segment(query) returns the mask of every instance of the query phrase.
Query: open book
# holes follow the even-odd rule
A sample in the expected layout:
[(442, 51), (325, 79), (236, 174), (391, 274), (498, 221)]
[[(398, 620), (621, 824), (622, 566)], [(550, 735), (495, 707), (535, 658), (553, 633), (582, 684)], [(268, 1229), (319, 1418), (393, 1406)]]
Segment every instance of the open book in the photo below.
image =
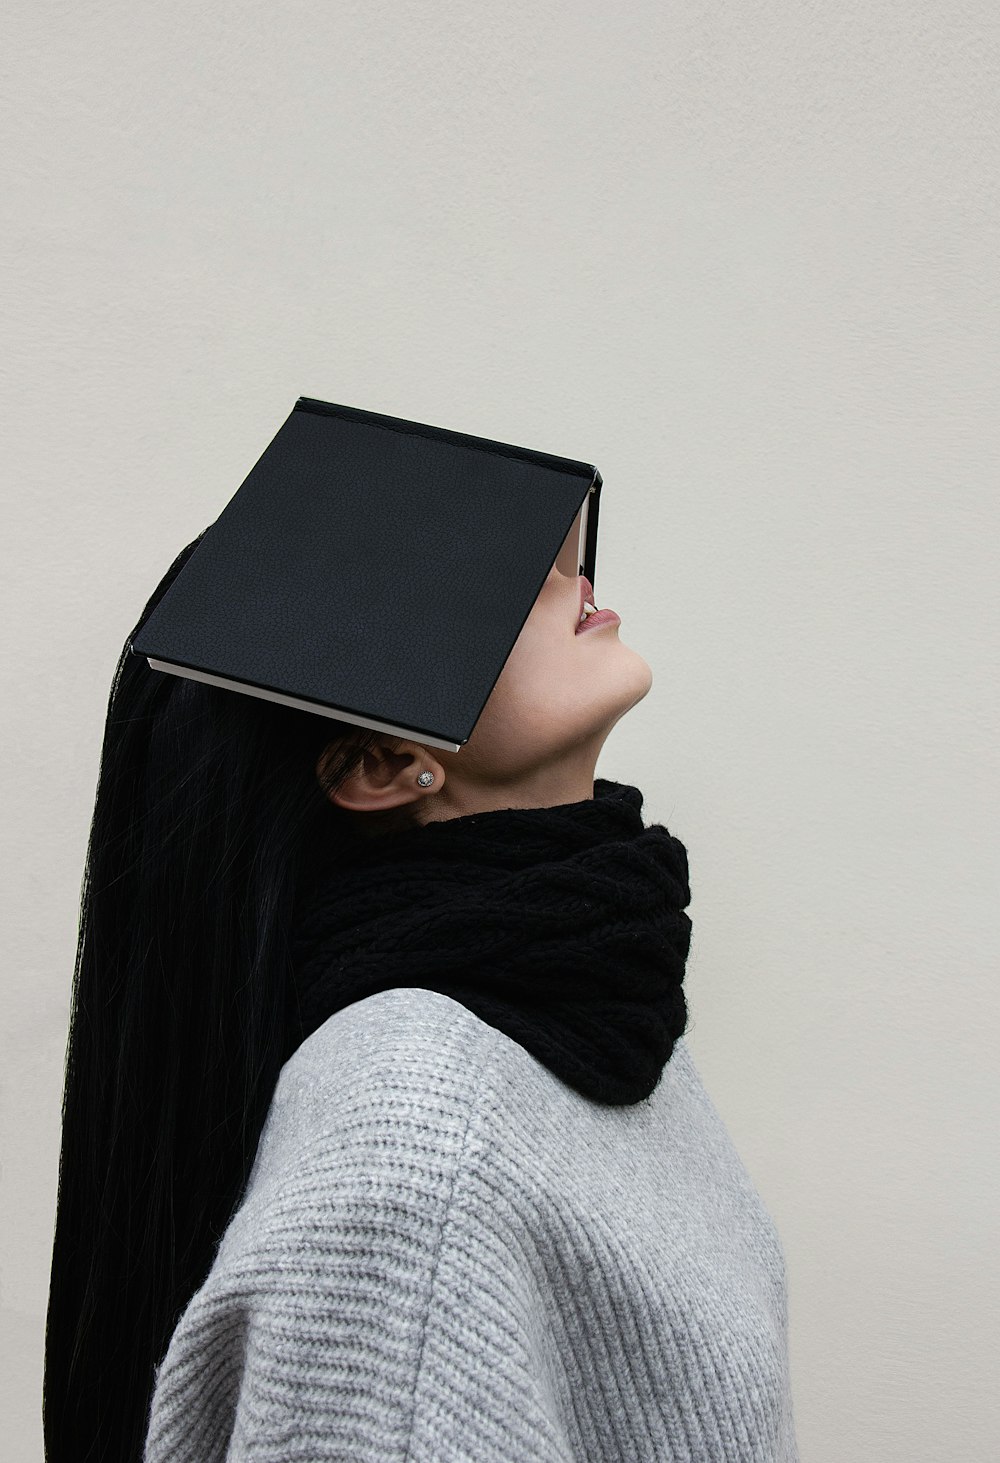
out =
[(145, 655), (151, 667), (456, 752), (468, 740), (554, 562), (568, 575), (585, 574), (594, 586), (601, 475), (591, 464), (361, 409), (300, 397), (282, 427), (133, 638), (132, 652)]

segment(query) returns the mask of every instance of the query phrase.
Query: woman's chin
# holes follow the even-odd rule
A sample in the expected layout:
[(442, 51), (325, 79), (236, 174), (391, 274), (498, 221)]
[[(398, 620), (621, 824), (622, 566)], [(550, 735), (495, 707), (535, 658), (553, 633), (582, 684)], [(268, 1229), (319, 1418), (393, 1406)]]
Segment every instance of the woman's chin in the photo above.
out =
[(644, 657), (630, 647), (625, 647), (635, 665), (635, 679), (637, 690), (636, 700), (642, 700), (651, 688), (653, 683), (653, 673), (651, 667)]

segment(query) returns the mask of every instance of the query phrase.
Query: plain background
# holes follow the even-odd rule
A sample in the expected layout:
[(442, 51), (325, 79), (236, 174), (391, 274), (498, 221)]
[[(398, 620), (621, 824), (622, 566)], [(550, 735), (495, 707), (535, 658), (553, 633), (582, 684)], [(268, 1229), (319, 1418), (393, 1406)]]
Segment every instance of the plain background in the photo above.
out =
[(611, 733), (598, 773), (634, 783), (690, 852), (689, 1041), (704, 1080), (779, 1228), (788, 1262), (793, 1389), (802, 1463), (1000, 1458), (998, 822), (1000, 351), (1000, 21), (994, 0), (595, 4), (317, 3), (17, 3), (6, 12), (3, 172), (3, 633), (2, 1394), (5, 1457), (38, 1463), (44, 1318), (57, 1176), (62, 1073), (82, 871), (111, 675), (125, 637), (174, 554), (219, 514), (301, 393), (594, 461), (604, 476), (598, 599), (622, 614), (621, 634), (653, 667), (653, 690)]

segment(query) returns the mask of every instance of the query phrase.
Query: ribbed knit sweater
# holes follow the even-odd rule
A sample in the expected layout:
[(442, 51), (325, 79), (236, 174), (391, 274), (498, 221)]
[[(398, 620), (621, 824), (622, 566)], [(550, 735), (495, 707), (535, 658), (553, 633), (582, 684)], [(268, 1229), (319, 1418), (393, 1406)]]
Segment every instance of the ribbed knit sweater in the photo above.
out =
[(301, 1044), (281, 1070), (244, 1197), (219, 1244), (210, 1272), (181, 1315), (157, 1372), (143, 1459), (155, 1463), (591, 1463), (798, 1463), (789, 1380), (785, 1267), (779, 1234), (698, 1074), (685, 1039), (680, 1038), (650, 1098), (618, 1107), (583, 1098), (504, 1033), (438, 991), (393, 987), (342, 1008)]

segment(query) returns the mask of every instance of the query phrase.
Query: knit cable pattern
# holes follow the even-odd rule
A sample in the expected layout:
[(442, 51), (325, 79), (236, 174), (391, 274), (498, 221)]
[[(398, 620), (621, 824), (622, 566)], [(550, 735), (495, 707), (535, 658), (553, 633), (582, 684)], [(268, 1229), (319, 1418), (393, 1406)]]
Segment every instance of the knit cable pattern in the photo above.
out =
[(609, 1104), (633, 1104), (650, 1096), (688, 1020), (683, 983), (691, 936), (687, 851), (663, 824), (643, 825), (641, 790), (627, 784), (596, 778), (593, 798), (549, 808), (491, 810), (414, 827), (358, 845), (331, 846), (296, 914), (293, 950), (296, 969), (288, 1010), (288, 1053), (341, 1007), (393, 986), (423, 987), (444, 993), (516, 1041), (581, 1094)]

